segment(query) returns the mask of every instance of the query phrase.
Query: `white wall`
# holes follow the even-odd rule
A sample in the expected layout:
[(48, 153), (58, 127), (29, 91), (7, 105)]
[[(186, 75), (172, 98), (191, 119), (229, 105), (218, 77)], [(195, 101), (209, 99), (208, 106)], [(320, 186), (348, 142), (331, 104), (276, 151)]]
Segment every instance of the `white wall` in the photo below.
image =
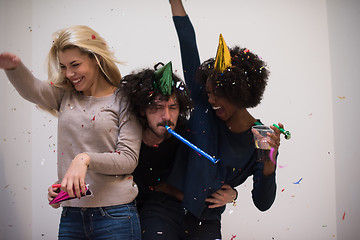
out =
[[(251, 179), (238, 188), (239, 192), (238, 205), (234, 207), (229, 205), (223, 216), (223, 239), (358, 239), (360, 235), (357, 224), (360, 214), (356, 199), (360, 194), (357, 186), (359, 165), (355, 156), (359, 156), (359, 151), (355, 145), (356, 141), (347, 140), (344, 129), (345, 124), (359, 121), (359, 111), (354, 110), (360, 98), (354, 93), (359, 85), (355, 76), (357, 65), (359, 30), (355, 27), (359, 20), (359, 5), (357, 1), (313, 0), (260, 0), (256, 1), (234, 0), (184, 0), (184, 4), (196, 29), (201, 60), (215, 56), (219, 32), (223, 34), (228, 46), (239, 44), (256, 52), (270, 65), (271, 77), (262, 104), (251, 112), (268, 124), (283, 122), (293, 135), (292, 140), (282, 140), (278, 164), (286, 166), (277, 170), (278, 193), (274, 205), (266, 212), (258, 212), (251, 200)], [(135, 69), (150, 66), (159, 61), (173, 61), (174, 69), (181, 73), (179, 49), (168, 2), (163, 0), (141, 1), (109, 0), (105, 1), (85, 0), (72, 1), (38, 0), (0, 0), (0, 51), (10, 51), (18, 54), (38, 78), (46, 79), (45, 58), (51, 44), (51, 34), (60, 28), (76, 24), (88, 25), (98, 31), (113, 48), (118, 58), (128, 63), (119, 66), (123, 76)], [(8, 82), (4, 73), (0, 73), (0, 239), (56, 239), (60, 210), (55, 210), (48, 206), (46, 197), (47, 187), (56, 180), (56, 119), (23, 100)], [(300, 184), (293, 184), (301, 179)]]
[(331, 72), (332, 78), (332, 103), (333, 107), (335, 156), (336, 182), (336, 208), (337, 234), (340, 239), (360, 239), (360, 232), (359, 228), (360, 216), (360, 207), (358, 199), (360, 195), (360, 189), (357, 185), (359, 178), (358, 170), (360, 169), (360, 149), (358, 145), (360, 142), (357, 137), (351, 137), (360, 135), (360, 129), (354, 126), (360, 122), (359, 106), (360, 100), (359, 90), (360, 88), (360, 83), (358, 74), (360, 49), (358, 45), (360, 41), (360, 30), (359, 26), (360, 18), (360, 1), (352, 0), (342, 1), (328, 0), (329, 31)]
[[(0, 70), (0, 239), (28, 239), (32, 232), (32, 213), (31, 209), (32, 199), (32, 153), (34, 150), (32, 146), (32, 138), (33, 132), (32, 127), (31, 114), (33, 106), (29, 103), (22, 100), (6, 78), (4, 72)], [(31, 2), (21, 1), (21, 8), (16, 6), (20, 5), (20, 1), (11, 1), (0, 0), (0, 52), (6, 49), (20, 55), (25, 63), (30, 67), (32, 66), (31, 55), (31, 45), (32, 43), (31, 34), (28, 29), (28, 25), (31, 21)]]

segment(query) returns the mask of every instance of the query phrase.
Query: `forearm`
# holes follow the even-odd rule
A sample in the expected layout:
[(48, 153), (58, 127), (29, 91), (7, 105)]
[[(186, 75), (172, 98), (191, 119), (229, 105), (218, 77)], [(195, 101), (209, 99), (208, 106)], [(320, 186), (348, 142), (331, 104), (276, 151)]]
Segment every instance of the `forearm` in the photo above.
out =
[(21, 96), (25, 99), (35, 104), (41, 105), (43, 107), (58, 110), (63, 92), (63, 90), (56, 88), (52, 86), (48, 83), (40, 80), (35, 77), (25, 65), (20, 62), (16, 68), (12, 70), (5, 70), (6, 75), (12, 84)]
[(89, 168), (96, 172), (108, 175), (118, 175), (131, 174), (137, 166), (141, 143), (142, 137), (142, 129), (138, 121), (133, 116), (127, 120), (120, 128), (117, 144), (115, 151), (106, 153), (87, 153), (90, 157)]
[(259, 177), (254, 176), (254, 186), (252, 191), (252, 195), (253, 201), (256, 207), (261, 211), (265, 211), (269, 209), (272, 205), (275, 199), (276, 195), (276, 190), (275, 171), (272, 175)]
[(183, 17), (179, 16), (174, 16), (173, 18), (178, 37), (180, 46), (181, 57), (183, 70), (186, 83), (191, 90), (193, 101), (199, 94), (199, 87), (195, 80), (195, 76), (197, 69), (200, 64), (199, 54), (197, 48), (195, 32), (193, 27), (188, 17), (188, 16)]

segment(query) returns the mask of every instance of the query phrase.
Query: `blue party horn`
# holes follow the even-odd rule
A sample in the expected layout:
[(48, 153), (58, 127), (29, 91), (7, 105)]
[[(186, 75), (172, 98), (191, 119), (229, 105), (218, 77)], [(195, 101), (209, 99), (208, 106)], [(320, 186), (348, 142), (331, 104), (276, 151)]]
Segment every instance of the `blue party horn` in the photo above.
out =
[(199, 148), (195, 146), (195, 145), (191, 143), (187, 140), (178, 134), (168, 126), (166, 125), (165, 127), (169, 133), (170, 133), (181, 141), (187, 145), (191, 148), (198, 152), (198, 153), (202, 155), (214, 163), (216, 163), (220, 160), (212, 157), (208, 154)]

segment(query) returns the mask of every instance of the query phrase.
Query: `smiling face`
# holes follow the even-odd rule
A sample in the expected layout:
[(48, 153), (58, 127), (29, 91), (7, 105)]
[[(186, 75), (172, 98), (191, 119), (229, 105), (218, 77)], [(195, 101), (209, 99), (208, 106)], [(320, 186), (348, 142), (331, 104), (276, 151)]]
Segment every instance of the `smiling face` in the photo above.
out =
[(81, 91), (85, 96), (91, 96), (99, 82), (102, 77), (98, 66), (95, 58), (90, 58), (88, 54), (81, 52), (79, 48), (76, 47), (68, 49), (59, 52), (59, 60), (60, 64), (61, 72), (64, 78), (68, 79), (74, 86), (77, 91)]
[(228, 123), (232, 120), (236, 118), (236, 115), (240, 109), (236, 105), (225, 98), (223, 97), (216, 96), (214, 89), (210, 81), (206, 81), (206, 90), (208, 97), (208, 101), (211, 105), (215, 112), (218, 117), (226, 123)]
[(168, 101), (160, 99), (161, 98), (157, 97), (153, 104), (147, 108), (146, 107), (145, 113), (148, 124), (147, 130), (145, 131), (149, 134), (154, 134), (158, 138), (162, 140), (167, 139), (170, 135), (164, 126), (167, 125), (172, 129), (175, 129), (179, 115), (179, 107), (178, 103), (174, 94), (168, 99)]

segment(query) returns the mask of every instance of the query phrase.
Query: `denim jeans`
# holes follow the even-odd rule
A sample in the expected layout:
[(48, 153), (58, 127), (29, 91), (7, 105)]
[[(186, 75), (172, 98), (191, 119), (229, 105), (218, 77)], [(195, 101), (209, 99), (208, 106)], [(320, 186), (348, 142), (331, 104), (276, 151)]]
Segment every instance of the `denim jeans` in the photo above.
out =
[(59, 240), (85, 239), (98, 240), (102, 239), (111, 240), (140, 240), (141, 238), (139, 218), (136, 207), (134, 203), (115, 206), (91, 208), (63, 207), (59, 228)]
[(143, 206), (139, 211), (142, 231), (142, 240), (210, 240), (221, 239), (221, 223), (217, 220), (200, 220), (184, 209), (181, 202), (169, 195), (158, 192), (156, 194), (152, 194), (152, 196), (144, 202)]

